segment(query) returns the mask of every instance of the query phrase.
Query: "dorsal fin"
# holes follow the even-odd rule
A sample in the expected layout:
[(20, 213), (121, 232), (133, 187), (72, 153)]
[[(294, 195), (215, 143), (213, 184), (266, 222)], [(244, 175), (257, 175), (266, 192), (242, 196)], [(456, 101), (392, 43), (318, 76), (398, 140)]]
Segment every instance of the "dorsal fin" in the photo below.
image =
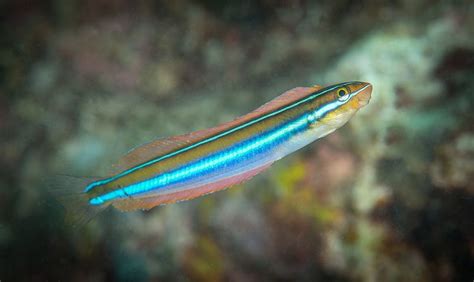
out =
[(133, 149), (120, 159), (118, 163), (114, 167), (114, 171), (117, 173), (138, 165), (150, 160), (187, 146), (188, 145), (212, 136), (218, 133), (246, 122), (298, 100), (312, 93), (322, 87), (314, 86), (312, 87), (297, 87), (287, 91), (279, 96), (253, 111), (243, 116), (237, 118), (232, 121), (222, 124), (212, 128), (195, 131), (187, 134), (160, 139), (144, 144)]

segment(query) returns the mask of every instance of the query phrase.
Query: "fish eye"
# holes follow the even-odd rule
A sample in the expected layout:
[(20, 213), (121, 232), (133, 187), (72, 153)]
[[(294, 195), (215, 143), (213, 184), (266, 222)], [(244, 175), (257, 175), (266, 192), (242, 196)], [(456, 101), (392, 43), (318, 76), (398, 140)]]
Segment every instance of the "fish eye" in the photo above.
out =
[(349, 96), (348, 90), (344, 88), (339, 88), (341, 89), (337, 90), (337, 96), (339, 101), (343, 102), (347, 100), (348, 100)]
[(338, 93), (338, 97), (340, 98), (344, 97), (345, 94), (346, 96), (347, 92), (345, 89), (341, 89), (336, 93)]

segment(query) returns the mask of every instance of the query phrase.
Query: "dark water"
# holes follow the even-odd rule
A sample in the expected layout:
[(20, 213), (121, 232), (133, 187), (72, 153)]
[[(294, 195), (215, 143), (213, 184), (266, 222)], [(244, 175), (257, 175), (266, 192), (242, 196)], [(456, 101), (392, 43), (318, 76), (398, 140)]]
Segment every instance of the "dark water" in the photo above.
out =
[[(154, 1), (19, 1), (0, 1), (1, 26), (0, 75), (0, 281), (424, 281), (472, 281), (474, 277), (474, 125), (474, 7), (470, 1), (360, 1)], [(353, 80), (368, 81), (374, 85), (372, 100), (345, 127), (283, 160), (245, 185), (187, 202), (159, 207), (147, 212), (122, 213), (109, 209), (79, 231), (63, 223), (63, 208), (47, 192), (44, 177), (58, 173), (82, 176), (101, 176), (109, 174), (111, 165), (130, 148), (156, 138), (213, 126), (248, 112), (286, 90), (298, 86), (324, 85)]]

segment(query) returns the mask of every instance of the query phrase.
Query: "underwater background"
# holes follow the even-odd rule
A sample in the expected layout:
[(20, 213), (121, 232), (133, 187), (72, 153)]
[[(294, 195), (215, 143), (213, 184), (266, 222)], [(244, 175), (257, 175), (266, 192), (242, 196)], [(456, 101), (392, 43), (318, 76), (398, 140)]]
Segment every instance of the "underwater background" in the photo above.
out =
[[(0, 1), (0, 281), (474, 281), (474, 6), (472, 1), (374, 1), (291, 1), (267, 0), (245, 1), (182, 0), (174, 1), (77, 0), (19, 1)], [(297, 86), (325, 85), (355, 80), (373, 83), (372, 100), (345, 127), (280, 161), (264, 173), (239, 186), (190, 201), (158, 207), (146, 212), (123, 213), (110, 208), (81, 229), (74, 229), (64, 222), (64, 208), (49, 194), (44, 179), (57, 173), (81, 176), (106, 176), (115, 162), (131, 148), (154, 139), (214, 126), (250, 111), (283, 92)]]

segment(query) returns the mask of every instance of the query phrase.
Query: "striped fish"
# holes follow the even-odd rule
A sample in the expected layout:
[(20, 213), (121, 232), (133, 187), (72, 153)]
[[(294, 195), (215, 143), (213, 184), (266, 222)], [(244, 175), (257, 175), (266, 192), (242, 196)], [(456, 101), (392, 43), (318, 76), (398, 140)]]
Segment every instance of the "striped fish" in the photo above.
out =
[(159, 205), (191, 199), (223, 189), (250, 179), (270, 166), (275, 161), (332, 132), (346, 123), (358, 110), (370, 101), (372, 85), (364, 82), (347, 82), (323, 88), (319, 86), (295, 88), (286, 92), (252, 112), (236, 119), (213, 128), (197, 131), (188, 134), (161, 139), (145, 144), (131, 151), (118, 162), (116, 174), (102, 179), (89, 179), (64, 177), (53, 185), (53, 190), (66, 208), (83, 219), (87, 219), (106, 207), (111, 205), (122, 211), (147, 210)]

